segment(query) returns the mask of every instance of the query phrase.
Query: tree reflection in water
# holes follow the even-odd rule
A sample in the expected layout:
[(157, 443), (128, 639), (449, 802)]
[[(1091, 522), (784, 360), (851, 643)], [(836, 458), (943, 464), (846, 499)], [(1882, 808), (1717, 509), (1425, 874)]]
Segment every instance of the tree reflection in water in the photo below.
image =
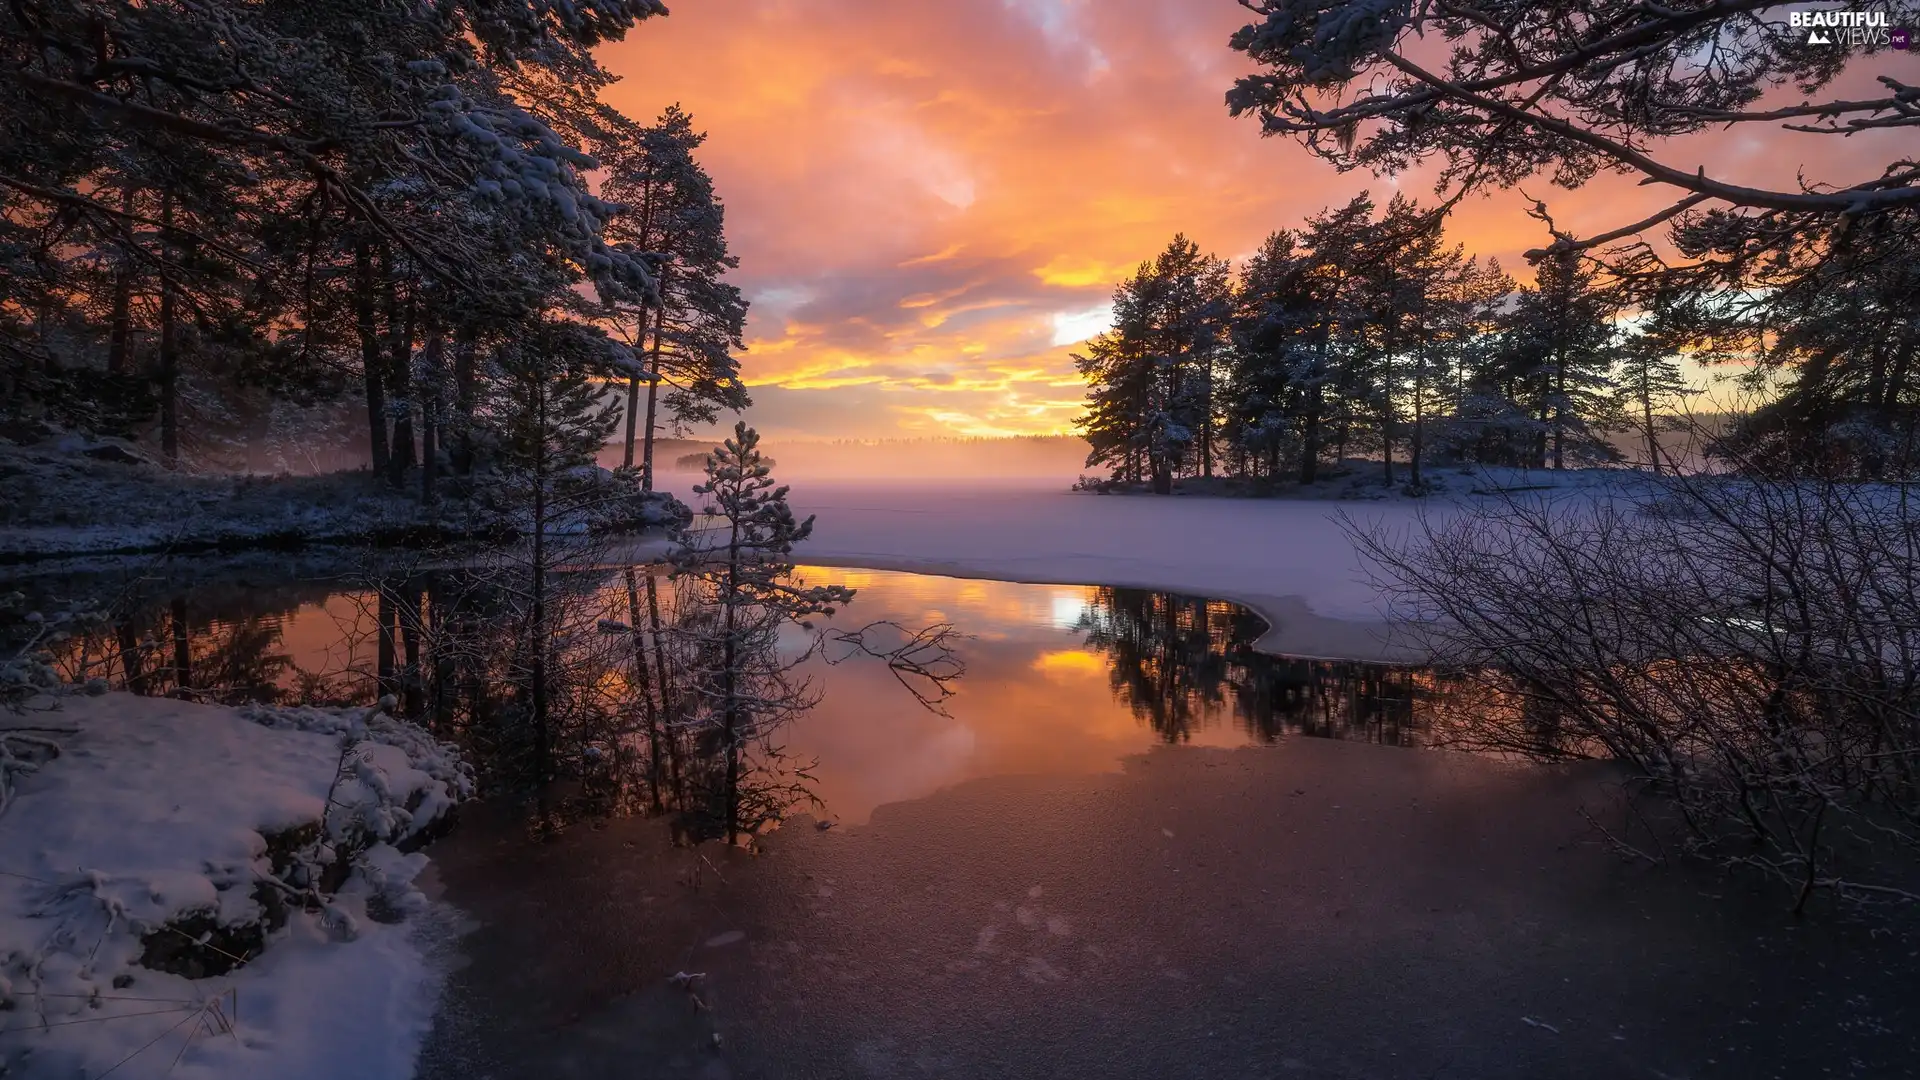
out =
[[(714, 638), (723, 615), (687, 575), (672, 581), (661, 566), (582, 567), (553, 574), (548, 602), (549, 648), (540, 666), (529, 663), (527, 618), (509, 580), (485, 567), (394, 571), (357, 586), (320, 580), (262, 589), (220, 581), (141, 582), (113, 589), (98, 582), (61, 582), (42, 592), (102, 597), (107, 620), (61, 644), (55, 658), (69, 680), (103, 679), (111, 689), (221, 704), (384, 706), (462, 747), (492, 793), (538, 795), (540, 817), (560, 820), (583, 813), (668, 813), (686, 840), (721, 839), (744, 843), (814, 797), (810, 762), (789, 756), (777, 737), (785, 722), (811, 709), (819, 695), (804, 670), (810, 662), (878, 661), (925, 707), (937, 712), (964, 668), (948, 647), (953, 628), (940, 623), (916, 631), (890, 621), (818, 635), (796, 654), (770, 621), (764, 633)], [(716, 686), (732, 687), (754, 716), (716, 727)], [(534, 677), (544, 677), (545, 727), (531, 721)], [(555, 769), (536, 776), (536, 736)]]
[[(578, 567), (555, 576), (557, 646), (549, 658), (553, 748), (563, 783), (548, 791), (558, 812), (634, 812), (670, 815), (688, 840), (720, 836), (732, 822), (769, 824), (818, 789), (855, 820), (872, 800), (907, 798), (924, 790), (848, 772), (926, 773), (925, 789), (1010, 769), (1094, 767), (1151, 739), (1172, 743), (1271, 742), (1291, 733), (1404, 745), (1448, 743), (1452, 717), (1475, 707), (1474, 684), (1421, 668), (1269, 656), (1253, 650), (1266, 625), (1236, 604), (1134, 589), (1029, 586), (811, 568), (805, 577), (859, 587), (854, 615), (889, 620), (866, 638), (831, 638), (817, 662), (891, 655), (938, 663), (947, 641), (906, 627), (949, 618), (981, 639), (956, 648), (978, 653), (984, 680), (955, 701), (952, 718), (910, 721), (911, 697), (881, 706), (884, 683), (851, 676), (837, 681), (788, 754), (778, 740), (736, 747), (757, 772), (727, 784), (726, 741), (700, 729), (689, 671), (702, 617), (660, 567)], [(225, 703), (368, 705), (390, 695), (394, 709), (466, 748), (492, 792), (524, 792), (531, 786), (524, 618), (504, 582), (475, 568), (401, 569), (360, 578), (260, 585), (205, 579), (150, 583), (148, 592), (120, 590), (109, 624), (67, 643), (62, 657), (70, 676), (104, 676), (115, 689)], [(1035, 660), (1054, 654), (1062, 606), (1076, 612), (1088, 683), (1064, 679)], [(1111, 690), (1114, 721), (1138, 720), (1138, 744), (1072, 716)], [(804, 702), (807, 680), (826, 673), (811, 662), (792, 679)], [(62, 594), (103, 596), (116, 591), (72, 583)], [(746, 800), (731, 811), (715, 799), (730, 787)], [(789, 656), (762, 661), (764, 670), (785, 669)]]
[(1258, 615), (1233, 603), (1138, 589), (1101, 587), (1093, 590), (1077, 629), (1086, 634), (1086, 646), (1107, 656), (1113, 693), (1168, 743), (1188, 743), (1199, 729), (1232, 720), (1252, 741), (1271, 742), (1288, 733), (1408, 746), (1427, 743), (1436, 712), (1456, 694), (1456, 681), (1428, 670), (1408, 666), (1273, 656), (1254, 651), (1253, 645), (1268, 628)]

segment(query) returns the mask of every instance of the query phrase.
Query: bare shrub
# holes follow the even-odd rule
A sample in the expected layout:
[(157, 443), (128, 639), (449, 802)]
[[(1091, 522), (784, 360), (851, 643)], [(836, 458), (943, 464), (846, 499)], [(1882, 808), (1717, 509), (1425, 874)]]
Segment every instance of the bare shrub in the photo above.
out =
[(1904, 487), (1686, 475), (1629, 481), (1605, 495), (1574, 498), (1509, 494), (1443, 514), (1424, 514), (1411, 532), (1346, 523), (1394, 603), (1396, 619), (1442, 664), (1472, 671), (1498, 693), (1487, 707), (1439, 734), (1455, 745), (1540, 758), (1609, 757), (1629, 763), (1646, 786), (1668, 797), (1685, 851), (1762, 871), (1791, 886), (1796, 911), (1818, 890), (1852, 899), (1916, 900), (1913, 869), (1920, 842), (1920, 529)]

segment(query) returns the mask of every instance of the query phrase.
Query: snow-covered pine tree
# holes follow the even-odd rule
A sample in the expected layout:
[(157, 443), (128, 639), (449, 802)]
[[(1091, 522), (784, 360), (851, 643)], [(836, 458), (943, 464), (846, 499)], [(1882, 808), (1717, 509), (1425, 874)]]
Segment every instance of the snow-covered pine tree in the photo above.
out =
[(1519, 290), (1502, 316), (1502, 378), (1510, 388), (1507, 398), (1526, 411), (1536, 425), (1532, 446), (1523, 454), (1526, 466), (1564, 468), (1569, 458), (1588, 461), (1612, 459), (1616, 453), (1599, 433), (1617, 424), (1618, 395), (1611, 379), (1620, 334), (1614, 322), (1618, 306), (1598, 285), (1595, 271), (1576, 250), (1558, 248), (1535, 260), (1536, 282)]
[(1146, 476), (1143, 429), (1153, 388), (1154, 370), (1148, 359), (1149, 337), (1147, 306), (1139, 297), (1146, 287), (1148, 264), (1143, 264), (1132, 278), (1115, 288), (1113, 326), (1088, 341), (1085, 352), (1072, 355), (1076, 368), (1089, 385), (1086, 410), (1075, 422), (1090, 448), (1087, 466), (1108, 466), (1113, 480), (1138, 484)]
[(412, 443), (418, 402), (410, 387), (413, 355), (431, 330), (417, 312), (450, 298), (510, 340), (512, 324), (545, 316), (499, 269), (514, 263), (493, 239), (518, 228), (521, 250), (572, 278), (642, 295), (652, 286), (646, 261), (604, 242), (611, 205), (590, 194), (582, 174), (597, 164), (564, 132), (575, 105), (607, 82), (590, 49), (665, 11), (656, 0), (585, 0), (558, 6), (521, 0), (441, 3), (425, 16), (410, 8), (327, 0), (290, 6), (211, 2), (95, 5), (68, 0), (29, 0), (0, 10), (0, 109), (9, 119), (9, 151), (0, 168), (0, 251), (27, 250), (58, 221), (54, 263), (111, 250), (116, 264), (95, 333), (73, 342), (43, 332), (78, 304), (63, 275), (0, 273), (0, 372), (24, 394), (8, 394), (9, 411), (46, 408), (70, 389), (51, 373), (91, 367), (124, 371), (136, 356), (151, 359), (160, 400), (162, 453), (177, 454), (191, 420), (182, 396), (202, 372), (254, 371), (287, 361), (326, 371), (362, 367), (376, 465), (390, 468), (395, 428)]
[[(643, 489), (651, 490), (658, 409), (664, 403), (671, 429), (715, 421), (721, 408), (737, 413), (752, 403), (737, 371), (748, 304), (735, 286), (723, 280), (739, 261), (729, 253), (724, 230), (724, 210), (708, 174), (693, 157), (706, 135), (693, 129), (691, 117), (676, 105), (665, 110), (654, 124), (642, 127), (614, 114), (605, 119), (607, 134), (597, 148), (607, 174), (601, 194), (621, 207), (608, 223), (606, 237), (623, 250), (645, 255), (656, 270), (656, 290), (644, 295), (604, 294), (602, 316), (614, 333), (645, 358), (645, 368), (627, 376), (624, 466), (634, 468), (637, 442)], [(644, 411), (640, 400), (642, 382), (646, 385)]]
[(1155, 475), (1156, 490), (1165, 493), (1175, 470), (1212, 477), (1217, 423), (1217, 382), (1230, 341), (1228, 327), (1232, 309), (1230, 264), (1206, 253), (1183, 235), (1177, 235), (1155, 262), (1156, 275), (1162, 283), (1158, 332), (1162, 340), (1159, 352), (1166, 382), (1165, 405), (1152, 429), (1162, 467)]
[(1088, 411), (1078, 422), (1093, 448), (1087, 463), (1113, 465), (1116, 478), (1147, 478), (1156, 493), (1169, 494), (1174, 475), (1195, 472), (1211, 476), (1216, 426), (1216, 379), (1223, 368), (1232, 303), (1229, 264), (1204, 253), (1183, 235), (1178, 235), (1154, 261), (1142, 263), (1134, 276), (1115, 290), (1113, 328), (1089, 341), (1087, 354), (1075, 356), (1076, 365), (1090, 384)]

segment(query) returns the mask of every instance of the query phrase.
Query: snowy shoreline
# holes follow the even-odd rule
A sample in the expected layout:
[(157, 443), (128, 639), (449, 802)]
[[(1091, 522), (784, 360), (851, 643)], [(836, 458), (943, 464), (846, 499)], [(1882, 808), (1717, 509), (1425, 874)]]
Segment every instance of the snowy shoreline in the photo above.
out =
[(793, 555), (798, 564), (900, 571), (1024, 583), (1138, 588), (1225, 600), (1247, 606), (1269, 625), (1255, 647), (1268, 654), (1381, 662), (1420, 660), (1419, 655), (1388, 638), (1389, 619), (1339, 519), (1343, 513), (1360, 524), (1412, 525), (1420, 516), (1453, 513), (1451, 501), (1332, 502), (1300, 499), (1110, 496), (1007, 484), (918, 486), (795, 483), (795, 512), (816, 515), (815, 533)]
[(0, 1071), (9, 1076), (99, 1076), (130, 1062), (150, 1075), (154, 1058), (178, 1077), (406, 1080), (435, 1011), (452, 913), (428, 902), (412, 882), (428, 864), (417, 848), (447, 824), (453, 804), (471, 793), (471, 775), (451, 751), (418, 728), (375, 709), (232, 708), (118, 692), (58, 698), (58, 707), (0, 714), (11, 799), (0, 820), (0, 1002)]
[[(423, 505), (413, 490), (399, 490), (366, 469), (298, 476), (173, 472), (136, 456), (124, 443), (67, 436), (44, 445), (22, 448), (0, 440), (0, 481), (10, 497), (0, 508), (0, 568), (71, 558), (214, 554), (357, 546), (404, 550), (468, 543), (509, 543), (526, 528), (521, 512), (485, 497), (457, 498), (450, 489), (431, 505)], [(605, 498), (564, 527), (609, 534), (625, 533), (672, 521), (683, 510), (604, 469), (588, 466), (583, 481), (604, 486)], [(106, 449), (117, 456), (93, 456)]]

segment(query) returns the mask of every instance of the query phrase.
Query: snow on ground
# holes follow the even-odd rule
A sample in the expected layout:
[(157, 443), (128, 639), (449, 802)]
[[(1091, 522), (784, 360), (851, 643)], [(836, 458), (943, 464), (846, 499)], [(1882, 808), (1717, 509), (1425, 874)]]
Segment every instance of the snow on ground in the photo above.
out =
[[(145, 1077), (405, 1080), (432, 1018), (439, 980), (424, 931), (446, 923), (410, 885), (427, 861), (423, 853), (401, 854), (471, 786), (464, 768), (425, 733), (373, 710), (233, 709), (115, 693), (65, 697), (57, 710), (0, 713), (0, 731), (18, 759), (47, 739), (60, 752), (12, 775), (15, 796), (0, 816), (0, 1074), (9, 1077)], [(223, 974), (187, 979), (193, 965), (242, 949), (247, 963)], [(319, 872), (338, 856), (353, 868), (336, 884)]]
[[(817, 515), (814, 533), (793, 555), (798, 562), (1042, 583), (1141, 587), (1233, 600), (1258, 611), (1272, 627), (1257, 645), (1264, 651), (1316, 657), (1372, 660), (1412, 658), (1413, 654), (1387, 638), (1386, 611), (1338, 517), (1344, 513), (1360, 526), (1412, 527), (1423, 514), (1438, 518), (1456, 512), (1461, 502), (1498, 490), (1540, 489), (1553, 496), (1601, 491), (1631, 475), (1618, 470), (1528, 471), (1523, 469), (1446, 471), (1446, 495), (1418, 499), (1345, 482), (1329, 488), (1349, 498), (1104, 495), (1069, 491), (1047, 480), (990, 480), (945, 483), (793, 481), (791, 499), (797, 513)], [(671, 489), (692, 504), (687, 476)]]

